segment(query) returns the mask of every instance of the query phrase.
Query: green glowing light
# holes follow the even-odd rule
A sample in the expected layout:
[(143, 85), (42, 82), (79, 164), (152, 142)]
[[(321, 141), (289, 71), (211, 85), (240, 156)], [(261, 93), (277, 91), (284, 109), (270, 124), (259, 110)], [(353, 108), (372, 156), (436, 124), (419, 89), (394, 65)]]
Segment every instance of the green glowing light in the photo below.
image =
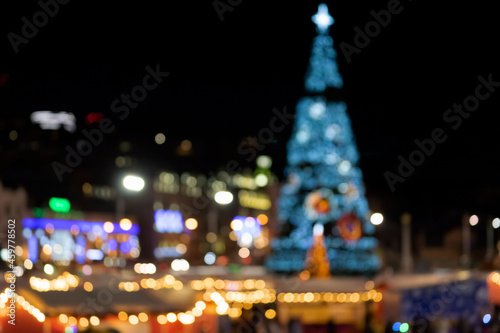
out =
[(64, 198), (60, 198), (52, 197), (49, 201), (49, 206), (54, 212), (67, 213), (70, 211), (70, 201)]

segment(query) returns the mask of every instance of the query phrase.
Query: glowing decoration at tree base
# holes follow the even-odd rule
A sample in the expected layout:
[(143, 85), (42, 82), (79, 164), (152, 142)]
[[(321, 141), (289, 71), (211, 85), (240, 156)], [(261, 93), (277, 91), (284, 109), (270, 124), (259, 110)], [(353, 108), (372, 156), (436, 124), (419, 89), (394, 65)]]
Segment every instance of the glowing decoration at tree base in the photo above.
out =
[[(372, 249), (377, 246), (378, 242), (375, 238), (366, 236), (355, 242), (350, 244), (347, 250), (345, 246), (345, 240), (339, 237), (328, 236), (324, 236), (325, 244), (330, 262), (330, 271), (339, 274), (373, 274), (377, 272), (380, 267), (380, 260), (372, 253)], [(268, 257), (265, 263), (266, 268), (272, 271), (283, 272), (302, 272), (305, 268), (305, 263), (308, 249), (313, 245), (312, 238), (300, 241), (287, 237), (282, 237), (279, 239), (274, 239), (271, 244), (274, 251), (272, 255)]]
[(318, 278), (326, 278), (331, 276), (329, 267), (329, 263), (327, 251), (324, 242), (323, 234), (324, 228), (322, 224), (315, 224), (313, 231), (313, 239), (314, 239), (312, 247), (308, 251), (306, 259), (305, 268), (309, 272), (311, 276)]

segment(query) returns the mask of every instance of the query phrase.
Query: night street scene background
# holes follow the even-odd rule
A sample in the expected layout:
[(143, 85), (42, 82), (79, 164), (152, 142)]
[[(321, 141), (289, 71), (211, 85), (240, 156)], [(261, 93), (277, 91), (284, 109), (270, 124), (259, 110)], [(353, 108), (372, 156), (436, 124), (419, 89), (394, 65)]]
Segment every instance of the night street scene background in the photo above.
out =
[(499, 21), (492, 2), (442, 3), (406, 0), (364, 1), (280, 1), (214, 0), (191, 2), (116, 2), (44, 0), (2, 3), (0, 13), (0, 297), (0, 332), (158, 332), (280, 332), (285, 333), (500, 332), (500, 197), (498, 115), (500, 104)]

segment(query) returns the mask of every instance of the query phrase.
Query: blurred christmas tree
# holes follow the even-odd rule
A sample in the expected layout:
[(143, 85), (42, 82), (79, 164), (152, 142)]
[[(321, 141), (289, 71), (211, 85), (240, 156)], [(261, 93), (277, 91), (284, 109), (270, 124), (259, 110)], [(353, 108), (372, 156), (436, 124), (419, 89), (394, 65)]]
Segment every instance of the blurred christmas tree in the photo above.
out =
[[(380, 263), (374, 252), (377, 242), (375, 238), (370, 236), (374, 231), (374, 227), (369, 221), (369, 212), (364, 190), (361, 170), (357, 166), (359, 156), (346, 109), (346, 104), (340, 100), (340, 88), (344, 85), (337, 66), (333, 40), (327, 31), (334, 21), (325, 4), (321, 4), (313, 17), (313, 21), (317, 27), (318, 36), (314, 39), (308, 72), (305, 81), (305, 86), (308, 96), (302, 98), (297, 104), (294, 128), (287, 147), (287, 166), (285, 173), (288, 179), (282, 190), (279, 204), (280, 218), (283, 223), (280, 238), (273, 241), (273, 254), (267, 259), (266, 266), (271, 270), (283, 272), (298, 272), (311, 267), (311, 255), (306, 261), (307, 251), (314, 245), (313, 228), (316, 224), (324, 226), (324, 243), (326, 248), (330, 271), (335, 274), (371, 274), (378, 270)], [(316, 243), (316, 252), (321, 250)]]

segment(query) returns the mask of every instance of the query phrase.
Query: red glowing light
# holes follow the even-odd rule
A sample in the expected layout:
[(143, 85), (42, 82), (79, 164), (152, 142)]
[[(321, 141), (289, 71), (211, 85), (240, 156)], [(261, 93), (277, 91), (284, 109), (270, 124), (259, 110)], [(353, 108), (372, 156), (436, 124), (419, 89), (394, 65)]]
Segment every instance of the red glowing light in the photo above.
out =
[(89, 113), (85, 118), (85, 122), (87, 125), (91, 124), (95, 122), (99, 123), (103, 118), (103, 114), (99, 112), (95, 113), (91, 112), (93, 113)]
[(244, 265), (247, 265), (251, 263), (252, 261), (251, 257), (249, 256), (245, 258), (242, 258), (241, 260)]
[(227, 265), (229, 261), (227, 257), (228, 256), (219, 256), (216, 261), (216, 264), (221, 266), (225, 266)]
[(10, 76), (9, 73), (5, 72), (0, 75), (0, 87), (4, 86), (7, 82)]

